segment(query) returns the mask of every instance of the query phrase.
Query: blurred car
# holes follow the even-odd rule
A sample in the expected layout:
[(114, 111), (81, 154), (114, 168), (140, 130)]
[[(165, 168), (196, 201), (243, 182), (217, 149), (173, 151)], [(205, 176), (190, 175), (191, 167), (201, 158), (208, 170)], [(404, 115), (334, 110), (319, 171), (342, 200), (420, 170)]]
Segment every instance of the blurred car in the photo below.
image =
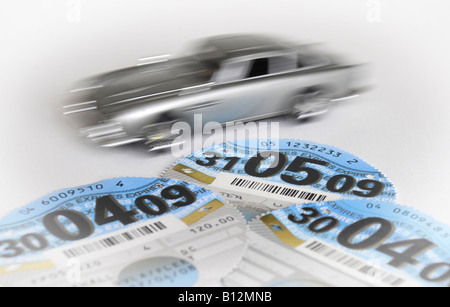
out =
[(361, 80), (364, 67), (360, 65), (349, 65), (310, 45), (300, 45), (285, 43), (273, 38), (257, 35), (213, 36), (198, 43), (189, 55), (177, 58), (161, 56), (146, 59), (149, 63), (104, 74), (84, 81), (75, 89), (71, 91), (71, 102), (64, 107), (64, 114), (71, 117), (81, 126), (80, 130), (83, 136), (100, 145), (110, 147), (139, 142), (144, 142), (151, 148), (167, 147), (176, 136), (171, 134), (171, 126), (178, 121), (182, 121), (192, 124), (195, 114), (202, 114), (204, 122), (217, 122), (223, 124), (236, 121), (247, 122), (291, 113), (297, 120), (325, 113), (332, 103), (355, 95), (362, 89)]

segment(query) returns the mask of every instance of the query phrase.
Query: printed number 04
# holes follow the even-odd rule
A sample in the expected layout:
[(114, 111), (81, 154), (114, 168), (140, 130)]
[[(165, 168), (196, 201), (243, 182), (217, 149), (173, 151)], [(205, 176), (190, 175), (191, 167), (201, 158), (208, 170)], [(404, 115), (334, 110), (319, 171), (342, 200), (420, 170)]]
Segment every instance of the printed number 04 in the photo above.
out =
[[(94, 233), (95, 227), (91, 220), (80, 212), (69, 210), (61, 210), (50, 213), (43, 218), (43, 223), (46, 228), (51, 234), (60, 239), (67, 241), (75, 241), (87, 238)], [(154, 216), (165, 214), (170, 211), (170, 205), (164, 200), (180, 200), (171, 204), (174, 207), (183, 207), (191, 204), (196, 201), (196, 197), (194, 193), (187, 188), (181, 185), (176, 185), (165, 188), (161, 192), (161, 197), (153, 195), (146, 195), (135, 199), (135, 204), (138, 209), (146, 214)], [(126, 210), (113, 196), (109, 195), (97, 199), (95, 210), (95, 223), (100, 226), (118, 221), (124, 225), (128, 225), (137, 221), (136, 215), (140, 213), (136, 209)], [(63, 221), (68, 221), (76, 227), (76, 231), (69, 231)]]

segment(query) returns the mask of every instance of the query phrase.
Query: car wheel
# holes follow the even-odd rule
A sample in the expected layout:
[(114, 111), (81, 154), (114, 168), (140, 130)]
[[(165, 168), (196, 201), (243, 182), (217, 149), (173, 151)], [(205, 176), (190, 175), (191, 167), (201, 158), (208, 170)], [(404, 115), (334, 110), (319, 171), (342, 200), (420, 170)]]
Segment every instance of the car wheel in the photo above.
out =
[(325, 91), (318, 89), (309, 89), (297, 95), (292, 98), (292, 107), (291, 114), (297, 119), (301, 120), (309, 117), (316, 116), (326, 113), (331, 102), (331, 98)]

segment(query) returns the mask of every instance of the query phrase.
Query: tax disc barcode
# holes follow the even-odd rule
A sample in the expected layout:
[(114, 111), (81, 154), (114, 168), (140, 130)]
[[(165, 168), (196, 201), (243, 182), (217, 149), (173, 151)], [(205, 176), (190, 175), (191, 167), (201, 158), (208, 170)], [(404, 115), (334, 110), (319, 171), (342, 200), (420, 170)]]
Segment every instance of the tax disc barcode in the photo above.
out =
[(231, 182), (232, 186), (240, 187), (257, 191), (270, 193), (272, 194), (284, 196), (306, 200), (313, 202), (318, 202), (326, 200), (327, 196), (311, 192), (303, 191), (287, 187), (285, 187), (270, 183), (264, 183), (246, 179), (236, 178)]
[(58, 264), (63, 263), (69, 259), (78, 258), (85, 258), (91, 256), (98, 257), (104, 255), (109, 255), (111, 252), (123, 250), (133, 246), (143, 244), (188, 228), (188, 226), (182, 221), (170, 214), (157, 219), (149, 220), (136, 224), (130, 226), (92, 239), (89, 239), (47, 252), (46, 255), (49, 259)]
[(215, 179), (210, 186), (219, 190), (219, 191), (232, 192), (242, 197), (247, 196), (251, 196), (251, 198), (247, 198), (247, 200), (259, 203), (269, 200), (284, 202), (290, 204), (310, 203), (326, 201), (335, 201), (343, 197), (340, 194), (321, 191), (312, 188), (298, 187), (277, 182), (274, 182), (263, 179), (235, 174), (222, 172)]
[(101, 239), (94, 242), (85, 244), (75, 247), (64, 250), (63, 253), (68, 259), (73, 258), (81, 256), (85, 254), (96, 252), (105, 249), (117, 246), (121, 244), (142, 238), (148, 236), (150, 236), (156, 233), (167, 229), (167, 227), (164, 223), (160, 222), (156, 222), (127, 231), (125, 231), (119, 234)]
[(316, 260), (318, 255), (322, 261), (334, 266), (338, 267), (371, 284), (389, 286), (395, 287), (404, 286), (407, 281), (406, 279), (383, 269), (375, 264), (370, 263), (355, 257), (345, 252), (335, 248), (325, 243), (315, 239), (312, 239), (299, 246), (298, 250), (305, 251), (316, 258)]

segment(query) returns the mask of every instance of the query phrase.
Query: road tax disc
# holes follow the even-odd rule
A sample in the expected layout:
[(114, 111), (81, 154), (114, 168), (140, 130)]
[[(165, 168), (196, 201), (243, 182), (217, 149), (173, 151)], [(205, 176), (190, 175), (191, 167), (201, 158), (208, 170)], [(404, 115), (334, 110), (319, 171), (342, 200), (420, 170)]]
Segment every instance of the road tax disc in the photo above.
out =
[(333, 147), (300, 140), (283, 139), (266, 141), (250, 140), (230, 142), (212, 146), (193, 153), (180, 159), (161, 175), (170, 178), (176, 178), (201, 185), (216, 192), (226, 199), (240, 207), (251, 208), (257, 210), (261, 213), (282, 208), (299, 203), (310, 203), (343, 199), (362, 199), (395, 200), (396, 194), (395, 187), (380, 171), (354, 155)]
[(0, 220), (0, 284), (6, 286), (162, 286), (208, 286), (216, 284), (235, 267), (242, 256), (246, 245), (247, 227), (245, 219), (239, 211), (216, 194), (200, 186), (174, 179), (148, 178), (115, 178), (92, 184), (58, 191), (41, 198)]
[(390, 202), (367, 200), (339, 200), (312, 204), (296, 205), (265, 214), (250, 222), (249, 247), (237, 269), (223, 280), (226, 286), (389, 286), (395, 287), (418, 286), (450, 286), (450, 227), (414, 209)]

